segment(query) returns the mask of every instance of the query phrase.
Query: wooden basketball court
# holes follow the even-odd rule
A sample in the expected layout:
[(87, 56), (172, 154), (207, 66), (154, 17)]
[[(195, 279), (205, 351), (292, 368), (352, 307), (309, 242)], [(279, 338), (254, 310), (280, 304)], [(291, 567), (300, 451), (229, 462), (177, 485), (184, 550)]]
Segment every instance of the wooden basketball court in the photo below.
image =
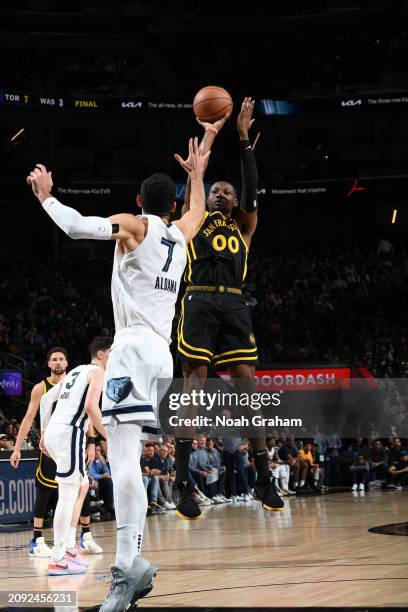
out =
[[(148, 517), (143, 549), (143, 555), (160, 569), (152, 593), (140, 602), (140, 607), (227, 606), (313, 607), (318, 606), (408, 607), (408, 540), (406, 527), (388, 529), (401, 535), (387, 535), (370, 532), (369, 528), (408, 522), (408, 491), (377, 491), (364, 494), (350, 492), (309, 498), (285, 498), (286, 507), (283, 513), (266, 514), (256, 502), (222, 505), (204, 508), (205, 519), (190, 524), (177, 518), (174, 512)], [(95, 540), (104, 548), (104, 555), (86, 557), (90, 562), (88, 573), (81, 576), (47, 577), (47, 559), (34, 559), (28, 557), (28, 543), (31, 531), (8, 533), (1, 529), (0, 566), (1, 590), (78, 590), (78, 608), (94, 607), (101, 603), (108, 589), (107, 578), (108, 567), (114, 561), (115, 522), (94, 523), (92, 529)], [(48, 542), (53, 537), (50, 529), (43, 532)]]

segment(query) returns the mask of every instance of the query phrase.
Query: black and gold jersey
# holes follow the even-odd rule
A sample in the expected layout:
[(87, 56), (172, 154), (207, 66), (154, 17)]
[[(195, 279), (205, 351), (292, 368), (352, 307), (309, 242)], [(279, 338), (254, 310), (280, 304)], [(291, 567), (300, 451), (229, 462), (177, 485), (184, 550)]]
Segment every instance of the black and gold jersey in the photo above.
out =
[(46, 378), (41, 381), (43, 388), (43, 394), (46, 394), (50, 389), (54, 387), (56, 383), (52, 382), (50, 378)]
[(223, 285), (227, 287), (241, 288), (245, 280), (247, 269), (248, 248), (234, 219), (225, 217), (219, 210), (211, 213), (206, 212), (203, 222), (194, 238), (189, 243), (187, 247), (188, 262), (184, 279), (190, 285)]
[[(56, 472), (56, 464), (52, 459), (40, 451), (39, 454), (39, 459), (35, 477), (36, 484), (40, 486), (57, 490), (58, 484), (55, 480)], [(43, 388), (43, 394), (47, 393), (52, 388), (57, 384), (52, 382), (50, 378), (46, 378), (41, 381)]]

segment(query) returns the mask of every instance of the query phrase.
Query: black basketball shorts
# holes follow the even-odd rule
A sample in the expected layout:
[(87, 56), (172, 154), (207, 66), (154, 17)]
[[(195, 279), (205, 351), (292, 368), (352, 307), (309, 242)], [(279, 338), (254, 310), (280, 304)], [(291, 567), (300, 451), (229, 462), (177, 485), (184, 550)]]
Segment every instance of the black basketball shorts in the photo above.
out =
[(224, 367), (235, 364), (245, 363), (255, 365), (258, 359), (256, 341), (254, 336), (248, 308), (242, 296), (235, 294), (199, 291), (187, 292), (182, 300), (180, 321), (178, 327), (178, 355), (182, 362), (188, 362), (192, 364), (213, 364), (217, 366)]

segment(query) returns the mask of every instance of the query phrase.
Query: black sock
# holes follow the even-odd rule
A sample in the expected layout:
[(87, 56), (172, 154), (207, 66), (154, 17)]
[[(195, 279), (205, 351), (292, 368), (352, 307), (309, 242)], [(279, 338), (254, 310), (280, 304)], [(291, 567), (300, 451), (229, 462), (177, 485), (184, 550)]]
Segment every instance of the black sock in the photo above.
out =
[(37, 538), (42, 537), (42, 529), (40, 529), (34, 528), (33, 533), (33, 540), (35, 541)]
[(82, 535), (89, 532), (90, 530), (90, 524), (86, 524), (88, 525), (81, 525), (82, 531)]
[(190, 439), (176, 439), (176, 483), (184, 482), (189, 480), (189, 457), (190, 459), (192, 440)]
[(266, 449), (261, 451), (254, 451), (254, 460), (255, 466), (257, 473), (257, 483), (263, 484), (270, 481), (270, 473), (268, 463), (268, 457)]

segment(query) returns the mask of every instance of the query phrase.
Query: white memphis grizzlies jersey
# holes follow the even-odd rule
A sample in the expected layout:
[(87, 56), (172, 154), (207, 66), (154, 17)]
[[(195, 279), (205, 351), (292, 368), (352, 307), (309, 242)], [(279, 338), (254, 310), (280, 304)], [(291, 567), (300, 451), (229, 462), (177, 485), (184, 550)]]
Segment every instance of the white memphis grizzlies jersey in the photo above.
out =
[(88, 364), (78, 366), (69, 372), (61, 384), (56, 405), (49, 421), (49, 425), (56, 424), (62, 424), (75, 426), (86, 432), (89, 422), (89, 418), (84, 409), (85, 401), (89, 385), (87, 379), (89, 372), (96, 368), (100, 367), (95, 364)]
[(132, 252), (124, 254), (117, 241), (114, 257), (111, 290), (116, 332), (142, 324), (147, 325), (166, 340), (170, 345), (171, 339), (172, 322), (175, 314), (175, 305), (180, 286), (180, 282), (186, 263), (186, 243), (183, 235), (177, 226), (171, 223), (166, 225), (161, 218), (155, 215), (139, 215), (148, 220), (147, 234), (141, 244)]
[(40, 400), (40, 415), (41, 431), (45, 431), (56, 405), (59, 395), (61, 386), (63, 381), (61, 381), (53, 386), (47, 393), (43, 394)]

